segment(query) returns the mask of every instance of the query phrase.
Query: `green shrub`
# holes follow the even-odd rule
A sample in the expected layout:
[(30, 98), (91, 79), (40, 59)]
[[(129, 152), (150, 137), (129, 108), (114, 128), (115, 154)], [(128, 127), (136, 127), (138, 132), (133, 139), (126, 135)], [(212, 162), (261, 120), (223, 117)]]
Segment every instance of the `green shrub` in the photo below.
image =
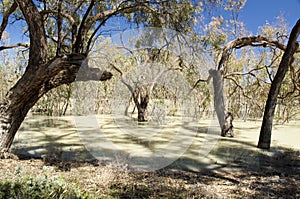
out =
[(46, 175), (42, 177), (38, 177), (34, 178), (30, 177), (19, 178), (15, 180), (7, 180), (0, 182), (0, 198), (5, 198), (28, 199), (26, 198), (34, 199), (38, 199), (43, 198), (47, 199), (66, 198), (74, 199), (81, 198), (92, 198), (88, 194), (82, 193), (82, 191), (78, 188), (68, 184), (61, 178), (56, 178), (48, 179)]

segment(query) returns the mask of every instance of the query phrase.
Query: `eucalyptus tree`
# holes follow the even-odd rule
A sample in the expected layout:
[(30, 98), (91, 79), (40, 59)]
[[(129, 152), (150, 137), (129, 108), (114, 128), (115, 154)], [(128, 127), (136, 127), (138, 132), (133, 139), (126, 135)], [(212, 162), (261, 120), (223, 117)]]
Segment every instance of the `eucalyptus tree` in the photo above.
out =
[[(247, 0), (230, 0), (228, 1), (220, 1), (219, 8), (215, 10), (217, 10), (230, 13), (231, 19), (226, 19), (223, 17), (223, 13), (215, 13), (212, 9), (212, 15), (211, 20), (208, 24), (204, 26), (204, 31), (201, 31), (202, 35), (199, 35), (201, 43), (207, 50), (211, 51), (211, 53), (217, 66), (209, 71), (209, 78), (205, 80), (201, 79), (197, 81), (194, 85), (195, 88), (200, 82), (209, 82), (212, 78), (214, 93), (214, 109), (215, 109), (220, 127), (220, 132), (222, 131), (225, 123), (225, 119), (226, 105), (224, 95), (224, 76), (229, 68), (230, 67), (223, 67), (223, 61), (222, 54), (224, 50), (224, 46), (232, 39), (232, 40), (242, 36), (246, 34), (244, 23), (239, 20), (239, 15)], [(233, 66), (232, 69), (236, 70), (238, 66)], [(229, 81), (235, 81), (232, 79), (226, 79)]]
[[(290, 104), (297, 104), (298, 82), (297, 84), (299, 70), (294, 63), (297, 58), (294, 58), (291, 52), (289, 58), (281, 61), (289, 65), (289, 71), (284, 71), (290, 76), (284, 81), (280, 80), (275, 87), (274, 82), (276, 72), (284, 53), (288, 47), (286, 45), (288, 36), (286, 34), (287, 30), (282, 16), (277, 17), (279, 22), (276, 28), (270, 25), (261, 31), (261, 35), (251, 36), (245, 31), (242, 22), (238, 22), (238, 11), (243, 8), (244, 1), (229, 1), (225, 9), (233, 12), (232, 20), (228, 21), (221, 16), (217, 17), (213, 17), (207, 28), (207, 33), (202, 38), (204, 45), (211, 48), (216, 62), (218, 63), (216, 70), (210, 70), (211, 74), (209, 79), (213, 78), (214, 89), (215, 93), (215, 108), (217, 112), (220, 127), (222, 128), (224, 121), (224, 114), (226, 107), (223, 95), (225, 87), (229, 95), (229, 108), (233, 108), (238, 111), (237, 114), (239, 114), (241, 107), (239, 102), (254, 104), (258, 108), (253, 115), (262, 117), (264, 109), (270, 111), (270, 103), (265, 107), (265, 101), (268, 98), (265, 90), (273, 86), (273, 91), (278, 89), (283, 84), (282, 90), (275, 94), (282, 102), (285, 97)], [(271, 129), (274, 113), (269, 113), (268, 122), (264, 119), (261, 132), (261, 138), (258, 147), (262, 148), (266, 148), (270, 147)], [(249, 48), (259, 48), (269, 49), (260, 54), (258, 50), (252, 52), (256, 57), (260, 57), (256, 63), (252, 60), (245, 59), (245, 55), (249, 54)], [(226, 79), (231, 88), (223, 86)], [(253, 100), (253, 95), (262, 97), (258, 100)], [(236, 49), (241, 49), (239, 54), (236, 53)], [(272, 111), (275, 111), (276, 106), (272, 106)], [(299, 52), (298, 48), (293, 52)], [(262, 147), (263, 141), (266, 145)], [(274, 102), (274, 95), (271, 100)], [(243, 30), (241, 33), (237, 30)], [(229, 32), (227, 27), (230, 28)], [(230, 30), (233, 30), (231, 34)], [(242, 96), (243, 102), (241, 100)]]
[(294, 53), (298, 50), (299, 52), (299, 45), (298, 38), (300, 34), (300, 19), (298, 19), (290, 34), (288, 43), (286, 47), (277, 71), (272, 83), (270, 89), (266, 103), (260, 134), (258, 145), (258, 148), (266, 149), (270, 149), (273, 120), (277, 101), (278, 94), (280, 93), (281, 86), (286, 74), (294, 60)]
[(96, 37), (99, 35), (103, 27), (108, 23), (110, 19), (117, 17), (122, 19), (124, 23), (131, 24), (143, 24), (143, 26), (148, 26), (153, 25), (159, 27), (163, 26), (180, 31), (185, 30), (193, 16), (194, 8), (197, 2), (185, 0), (179, 2), (174, 0), (168, 1), (159, 0), (157, 1), (122, 1), (118, 0), (104, 1), (63, 0), (59, 1), (52, 0), (48, 1), (40, 0), (35, 1), (31, 0), (16, 0), (14, 1), (3, 1), (2, 23), (0, 29), (0, 38), (2, 38), (3, 34), (12, 18), (24, 21), (26, 25), (24, 35), (29, 35), (29, 45), (20, 43), (14, 44), (7, 46), (2, 46), (0, 50), (16, 47), (21, 47), (28, 48), (29, 52), (26, 69), (23, 75), (13, 87), (8, 92), (0, 104), (0, 152), (7, 152), (11, 146), (16, 133), (28, 112), (41, 97), (50, 90), (63, 84), (68, 84), (75, 81), (79, 68), (85, 67), (85, 75), (76, 78), (85, 81), (93, 80), (100, 81), (108, 80), (112, 77), (112, 73), (95, 68), (90, 68), (85, 61), (92, 47)]
[[(148, 120), (148, 106), (151, 99), (152, 94), (154, 90), (158, 85), (160, 79), (167, 78), (166, 75), (169, 71), (173, 71), (181, 69), (180, 66), (180, 56), (172, 55), (168, 50), (158, 49), (143, 49), (137, 53), (143, 56), (143, 60), (139, 60), (139, 65), (140, 70), (135, 71), (134, 74), (130, 74), (124, 75), (122, 71), (115, 64), (111, 64), (113, 68), (120, 73), (121, 77), (121, 82), (126, 86), (130, 93), (133, 101), (137, 110), (138, 114), (138, 118), (137, 118), (139, 122), (144, 122)], [(164, 85), (159, 85), (162, 87), (167, 87)], [(177, 86), (179, 89), (180, 85)]]
[[(286, 74), (290, 68), (292, 72), (293, 76), (293, 86), (294, 88), (292, 92), (296, 92), (298, 89), (297, 76), (298, 72), (294, 72), (298, 70), (292, 65), (295, 59), (293, 54), (300, 51), (299, 45), (297, 39), (299, 35), (300, 29), (300, 20), (298, 20), (296, 24), (291, 31), (287, 45), (281, 43), (279, 39), (272, 39), (272, 38), (259, 35), (257, 36), (251, 36), (234, 39), (226, 44), (222, 51), (222, 55), (217, 68), (218, 73), (219, 86), (215, 86), (219, 88), (219, 89), (223, 87), (221, 79), (227, 77), (234, 75), (250, 75), (256, 77), (255, 72), (264, 69), (266, 70), (266, 74), (268, 75), (271, 82), (270, 90), (268, 94), (266, 105), (264, 107), (264, 113), (263, 120), (260, 133), (260, 136), (258, 144), (258, 148), (266, 149), (270, 148), (272, 129), (273, 120), (278, 96)], [(271, 62), (280, 58), (281, 60), (277, 69), (274, 78), (266, 66), (260, 67), (256, 67), (250, 70), (231, 74), (226, 74), (228, 63), (231, 53), (233, 49), (239, 49), (247, 46), (254, 47), (270, 48), (279, 49), (284, 51), (282, 57), (276, 57)], [(237, 82), (235, 83), (242, 88)], [(219, 111), (222, 111), (222, 106)]]

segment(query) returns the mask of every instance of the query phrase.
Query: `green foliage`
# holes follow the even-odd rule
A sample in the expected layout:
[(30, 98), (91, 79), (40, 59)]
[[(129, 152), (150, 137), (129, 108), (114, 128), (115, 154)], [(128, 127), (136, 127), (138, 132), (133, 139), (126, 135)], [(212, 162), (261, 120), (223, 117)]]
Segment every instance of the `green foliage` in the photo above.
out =
[(85, 199), (92, 198), (88, 194), (84, 193), (78, 188), (72, 186), (68, 184), (61, 178), (54, 178), (50, 179), (45, 176), (41, 177), (35, 177), (37, 178), (29, 177), (22, 177), (18, 179), (14, 180), (10, 180), (0, 181), (0, 198), (15, 198), (34, 199), (43, 198), (48, 199), (65, 198), (69, 198), (76, 199), (87, 198)]

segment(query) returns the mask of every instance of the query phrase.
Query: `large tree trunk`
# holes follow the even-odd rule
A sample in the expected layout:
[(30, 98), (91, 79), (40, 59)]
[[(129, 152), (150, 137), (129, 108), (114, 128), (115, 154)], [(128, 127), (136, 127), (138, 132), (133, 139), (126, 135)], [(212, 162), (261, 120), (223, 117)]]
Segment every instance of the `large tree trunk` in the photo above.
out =
[(265, 108), (262, 125), (261, 127), (259, 140), (257, 148), (268, 149), (270, 148), (271, 140), (272, 129), (274, 114), (276, 106), (277, 98), (278, 94), (279, 94), (282, 83), (282, 82), (289, 67), (292, 62), (294, 53), (295, 53), (299, 46), (297, 39), (299, 35), (300, 31), (300, 20), (298, 20), (291, 33), (290, 36), (287, 47), (284, 53), (278, 69), (271, 86)]
[(42, 75), (44, 69), (43, 65), (46, 61), (47, 57), (47, 45), (45, 31), (42, 17), (39, 13), (32, 1), (27, 1), (15, 0), (22, 11), (22, 12), (28, 24), (30, 35), (30, 43), (28, 67), (26, 69), (25, 73), (22, 77), (17, 83), (8, 93), (4, 101), (0, 105), (0, 152), (4, 152), (8, 151), (11, 145), (15, 135), (19, 127), (23, 121), (30, 108), (35, 104), (39, 97), (40, 88), (42, 85), (40, 79)]
[(86, 55), (75, 53), (63, 56), (59, 54), (49, 62), (47, 52), (48, 50), (43, 18), (37, 9), (32, 0), (16, 0), (16, 1), (24, 16), (29, 28), (30, 44), (28, 65), (24, 74), (14, 87), (10, 89), (2, 103), (0, 103), (0, 155), (9, 151), (16, 133), (28, 112), (38, 100), (41, 97), (50, 90), (58, 86), (75, 81), (79, 68), (84, 66), (84, 71), (78, 79), (82, 81), (93, 80), (104, 80), (109, 79), (113, 76), (111, 73), (95, 68), (89, 68), (87, 62), (82, 62), (86, 60)]
[(40, 69), (35, 72), (31, 70), (27, 70), (20, 80), (16, 84), (7, 94), (4, 100), (0, 105), (0, 152), (7, 152), (11, 146), (16, 133), (28, 112), (31, 109), (41, 96), (51, 89), (57, 86), (61, 79), (57, 79), (46, 76), (45, 72)]
[(30, 109), (37, 101), (41, 95), (39, 85), (34, 85), (35, 83), (28, 81), (31, 75), (26, 74), (7, 94), (6, 98), (4, 100), (0, 105), (0, 152), (7, 152), (11, 146), (16, 133), (24, 119)]
[[(83, 55), (71, 54), (64, 58), (56, 58), (45, 65), (45, 67), (39, 67), (37, 71), (27, 70), (20, 80), (16, 84), (13, 88), (11, 88), (4, 100), (0, 105), (0, 152), (8, 152), (11, 146), (16, 133), (28, 112), (43, 95), (52, 89), (63, 84), (74, 82), (76, 78), (76, 75), (85, 58)], [(102, 81), (109, 79), (113, 76), (111, 73), (94, 68), (89, 69), (87, 66), (84, 75), (81, 75), (79, 79), (81, 81), (95, 80)]]
[(147, 108), (139, 108), (138, 111), (138, 122), (143, 122), (147, 121), (147, 117), (146, 112), (147, 112)]

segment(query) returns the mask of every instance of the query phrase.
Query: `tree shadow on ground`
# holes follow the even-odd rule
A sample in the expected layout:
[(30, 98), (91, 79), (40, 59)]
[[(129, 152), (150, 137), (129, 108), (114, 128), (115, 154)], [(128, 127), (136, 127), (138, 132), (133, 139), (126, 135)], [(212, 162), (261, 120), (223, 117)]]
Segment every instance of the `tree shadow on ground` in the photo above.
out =
[[(257, 149), (255, 145), (244, 140), (239, 140), (239, 135), (234, 138), (223, 138), (219, 137), (217, 143), (208, 154), (201, 154), (201, 150), (197, 151), (197, 139), (190, 147), (190, 152), (188, 151), (176, 160), (165, 158), (157, 159), (154, 161), (164, 161), (172, 163), (165, 167), (150, 172), (160, 176), (165, 176), (169, 178), (183, 180), (189, 184), (203, 183), (208, 184), (218, 182), (228, 184), (228, 186), (243, 186), (244, 180), (250, 181), (250, 188), (253, 192), (250, 198), (254, 198), (258, 195), (269, 196), (283, 195), (288, 192), (292, 193), (289, 196), (296, 198), (300, 194), (297, 190), (297, 182), (299, 185), (300, 175), (300, 151), (282, 147), (274, 147), (269, 150), (265, 150)], [(30, 130), (40, 133), (34, 140), (26, 140), (35, 144), (33, 145), (22, 145), (22, 141), (17, 139), (14, 143), (17, 147), (12, 151), (22, 159), (31, 158), (40, 158), (44, 160), (45, 165), (55, 166), (58, 170), (70, 171), (72, 167), (79, 167), (81, 164), (90, 163), (95, 166), (109, 164), (119, 169), (130, 171), (130, 164), (133, 160), (126, 151), (114, 150), (107, 148), (100, 150), (103, 154), (104, 159), (96, 159), (91, 155), (91, 151), (86, 149), (84, 145), (80, 144), (79, 139), (75, 139), (76, 132), (73, 128), (69, 121), (49, 121), (46, 119), (30, 124)], [(124, 136), (119, 138), (119, 142), (136, 142), (145, 147), (151, 149), (152, 145), (144, 141), (136, 140), (129, 136)], [(197, 138), (204, 139), (207, 135), (207, 129), (201, 126), (198, 130)], [(64, 129), (63, 133), (46, 133), (43, 131), (52, 126), (58, 129)], [(154, 160), (143, 157), (134, 161), (148, 163)], [(97, 142), (97, 139), (91, 139), (87, 142)], [(46, 129), (39, 128), (40, 125)]]

